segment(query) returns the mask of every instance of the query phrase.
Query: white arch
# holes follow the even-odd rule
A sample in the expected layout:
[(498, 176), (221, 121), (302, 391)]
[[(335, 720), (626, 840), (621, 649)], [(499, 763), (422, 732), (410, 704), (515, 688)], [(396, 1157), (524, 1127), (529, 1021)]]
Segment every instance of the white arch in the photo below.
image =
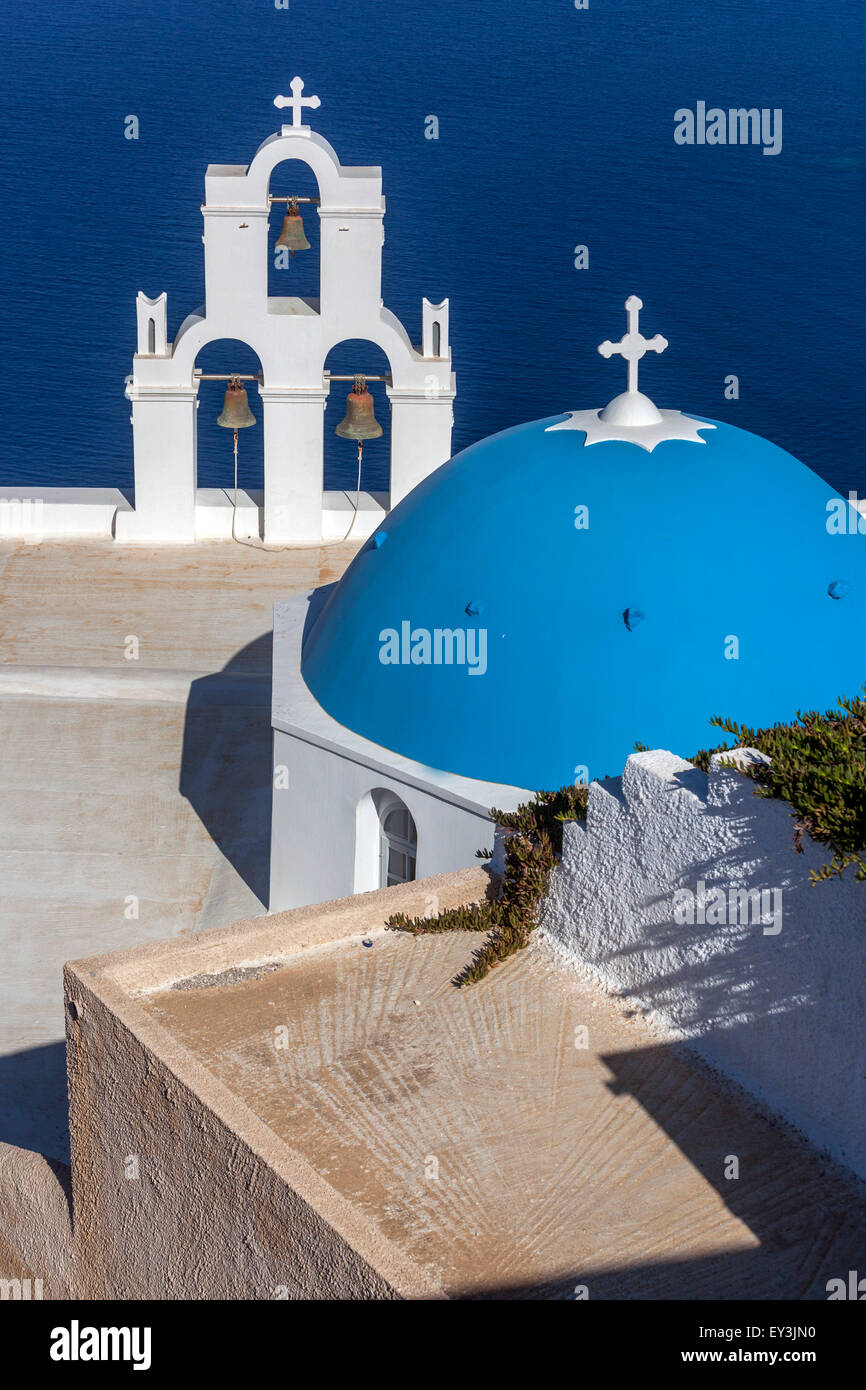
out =
[(182, 372), (182, 380), (197, 390), (198, 384), (195, 375), (196, 363), (203, 349), (212, 343), (224, 340), (232, 340), (241, 343), (258, 357), (264, 385), (268, 380), (268, 369), (263, 349), (268, 345), (255, 339), (259, 336), (254, 333), (243, 334), (218, 328), (208, 319), (195, 314), (187, 317), (175, 341), (175, 359)]
[(330, 143), (315, 131), (305, 135), (275, 133), (267, 138), (258, 149), (244, 175), (245, 191), (248, 205), (266, 208), (271, 176), (277, 165), (287, 159), (297, 159), (309, 166), (317, 181), (322, 210), (327, 211), (366, 208), (384, 214), (384, 201), (381, 190), (381, 167), (343, 167)]
[(362, 796), (356, 805), (355, 822), (355, 836), (354, 893), (372, 891), (380, 887), (380, 862), (383, 828), (386, 817), (393, 810), (399, 809), (407, 811), (417, 829), (417, 819), (409, 806), (395, 791), (382, 787), (375, 787)]

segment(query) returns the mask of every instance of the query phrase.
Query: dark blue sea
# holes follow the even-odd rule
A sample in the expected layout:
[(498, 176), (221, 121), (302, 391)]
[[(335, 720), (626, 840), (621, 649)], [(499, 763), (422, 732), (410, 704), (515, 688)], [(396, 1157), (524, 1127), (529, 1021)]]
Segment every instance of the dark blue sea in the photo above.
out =
[[(491, 431), (567, 409), (602, 405), (625, 385), (622, 362), (601, 360), (595, 345), (624, 331), (623, 300), (634, 291), (646, 302), (642, 327), (671, 341), (665, 356), (646, 358), (641, 382), (657, 402), (733, 422), (775, 439), (840, 489), (866, 491), (864, 244), (866, 237), (866, 24), (861, 3), (797, 0), (594, 0), (582, 11), (570, 0), (486, 0), (436, 5), (427, 0), (293, 0), (282, 10), (271, 1), (59, 0), (52, 6), (5, 0), (0, 25), (3, 95), (0, 355), (3, 367), (0, 484), (128, 486), (132, 480), (132, 437), (123, 385), (135, 346), (135, 294), (168, 292), (170, 336), (204, 297), (200, 207), (208, 162), (245, 163), (282, 118), (271, 102), (297, 72), (324, 103), (311, 119), (347, 164), (382, 164), (387, 205), (383, 298), (419, 341), (421, 297), (451, 300), (451, 335), (456, 373), (455, 451)], [(783, 151), (766, 157), (760, 147), (675, 145), (674, 111), (702, 100), (710, 106), (783, 109)], [(228, 484), (231, 446), (215, 424), (222, 388), (204, 384), (199, 415), (199, 483)], [(317, 218), (306, 217), (313, 250), (272, 276), (272, 293), (318, 293)], [(327, 485), (345, 485), (353, 478), (354, 449), (333, 436), (344, 398), (336, 388), (328, 407)], [(718, 477), (718, 504), (737, 526), (771, 527), (774, 520)], [(240, 345), (220, 343), (198, 358), (204, 371), (256, 370), (256, 361)], [(331, 354), (331, 371), (385, 370), (378, 349), (352, 343)], [(261, 478), (261, 428), (245, 433), (241, 481), (253, 487)], [(387, 478), (387, 442), (366, 449), (365, 484), (381, 488)], [(139, 117), (139, 140), (124, 139), (125, 117)], [(589, 269), (574, 269), (575, 246), (589, 247)], [(425, 117), (439, 116), (439, 140), (425, 139)], [(725, 400), (724, 380), (739, 377), (740, 399)], [(306, 169), (291, 190), (313, 192)]]

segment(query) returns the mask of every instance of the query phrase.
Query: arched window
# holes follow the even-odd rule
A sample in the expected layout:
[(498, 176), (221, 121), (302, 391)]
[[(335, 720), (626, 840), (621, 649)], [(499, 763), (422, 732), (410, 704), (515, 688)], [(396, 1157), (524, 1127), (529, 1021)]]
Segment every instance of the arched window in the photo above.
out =
[(441, 357), (441, 326), (439, 321), (435, 320), (433, 324), (432, 344), (433, 346), (433, 356), (437, 358)]
[(417, 830), (411, 814), (402, 802), (392, 801), (382, 809), (380, 820), (380, 886), (384, 887), (414, 881), (416, 869), (417, 843)]
[(156, 347), (155, 319), (149, 317), (148, 324), (148, 355), (155, 355)]

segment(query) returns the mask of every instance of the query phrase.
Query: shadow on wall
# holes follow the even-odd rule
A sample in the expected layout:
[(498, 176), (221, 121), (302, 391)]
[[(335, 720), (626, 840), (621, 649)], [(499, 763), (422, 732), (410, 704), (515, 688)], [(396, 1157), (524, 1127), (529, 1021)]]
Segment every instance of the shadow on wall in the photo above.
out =
[(268, 632), (243, 648), (220, 671), (193, 682), (188, 699), (184, 731), (179, 790), (190, 803), (219, 850), (266, 909), (269, 897), (272, 759), (271, 702), (272, 633)]
[[(797, 855), (794, 846), (794, 817), (786, 802), (757, 797), (753, 783), (735, 773), (738, 783), (735, 802), (722, 808), (707, 807), (705, 853), (689, 856), (687, 867), (664, 875), (646, 873), (640, 905), (640, 930), (627, 940), (611, 938), (603, 954), (603, 966), (620, 984), (629, 971), (628, 957), (645, 962), (635, 987), (619, 990), (672, 1017), (683, 1031), (694, 1037), (762, 1019), (772, 1028), (772, 1019), (792, 1011), (814, 1008), (824, 1002), (824, 982), (817, 976), (813, 934), (819, 917), (838, 936), (846, 915), (834, 884), (812, 886), (808, 879), (808, 867), (816, 867), (830, 855), (823, 847), (811, 846), (812, 854)], [(671, 776), (671, 788), (691, 792), (707, 805), (707, 776), (693, 767)], [(706, 923), (677, 921), (672, 913), (678, 894), (684, 895), (686, 911), (698, 912), (699, 884), (704, 884)], [(764, 899), (732, 900), (731, 891), (737, 887), (765, 892)], [(677, 842), (692, 845), (701, 842), (672, 835), (671, 867), (676, 863)], [(710, 891), (721, 889), (717, 920), (713, 920)], [(613, 778), (607, 790), (623, 796)], [(768, 822), (776, 833), (766, 834)]]
[[(768, 916), (766, 936), (763, 923), (749, 904), (749, 920), (689, 927), (667, 916), (675, 891), (695, 893), (697, 883), (705, 883), (708, 891), (721, 885), (727, 900), (731, 883), (742, 882), (761, 852), (755, 842), (738, 846), (737, 851), (697, 861), (688, 873), (680, 873), (667, 893), (647, 894), (643, 902), (647, 912), (665, 919), (643, 923), (641, 940), (611, 945), (603, 957), (604, 968), (616, 972), (618, 983), (629, 968), (629, 958), (650, 963), (633, 988), (620, 985), (622, 997), (635, 997), (639, 1012), (654, 1008), (671, 1017), (688, 1036), (698, 1038), (747, 1023), (761, 1023), (771, 1031), (791, 1011), (813, 1010), (822, 1003), (822, 982), (816, 978), (808, 931), (809, 907), (823, 905), (809, 896), (822, 890), (790, 875), (783, 881), (781, 873), (769, 881), (783, 884), (774, 891), (783, 895), (786, 928), (775, 933), (773, 920)], [(772, 888), (766, 901), (772, 906)], [(691, 929), (692, 941), (684, 940)]]
[(850, 868), (843, 876), (812, 886), (808, 876), (829, 858), (827, 848), (804, 838), (802, 854), (795, 851), (793, 810), (785, 802), (757, 796), (751, 780), (714, 764), (708, 779), (693, 769), (677, 768), (672, 755), (659, 750), (630, 757), (622, 778), (591, 788), (588, 822), (564, 828), (562, 861), (553, 877), (545, 915), (545, 931), (570, 957), (580, 960), (610, 989), (674, 1027), (702, 1055), (854, 1170), (863, 1174), (866, 1152), (858, 1117), (866, 1100), (862, 1036), (864, 960), (863, 890)]
[(0, 1056), (0, 1141), (24, 1149), (33, 1150), (65, 1165), (69, 1164), (68, 1104), (65, 1042), (59, 1041), (54, 1043)]

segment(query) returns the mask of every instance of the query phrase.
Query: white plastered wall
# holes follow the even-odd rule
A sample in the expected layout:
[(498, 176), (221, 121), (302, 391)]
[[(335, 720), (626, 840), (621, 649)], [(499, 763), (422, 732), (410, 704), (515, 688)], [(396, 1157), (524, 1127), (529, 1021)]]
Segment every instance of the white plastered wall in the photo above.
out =
[[(280, 787), (275, 780), (273, 803), (270, 910), (276, 911), (373, 890), (379, 886), (379, 819), (375, 802), (391, 795), (407, 806), (415, 822), (418, 840), (416, 878), (424, 878), (476, 864), (476, 851), (493, 845), (493, 828), (483, 807), (471, 811), (426, 788), (388, 776), (381, 770), (277, 729), (274, 733), (274, 762), (288, 769), (288, 785)], [(438, 905), (430, 903), (427, 910), (435, 913)]]
[[(755, 796), (752, 781), (714, 760), (709, 777), (674, 754), (657, 751), (630, 756), (622, 778), (589, 787), (588, 820), (565, 825), (562, 860), (553, 876), (543, 922), (544, 933), (566, 955), (649, 1014), (673, 1038), (683, 1038), (716, 1067), (747, 1088), (837, 1158), (866, 1177), (866, 1035), (866, 884), (856, 882), (853, 872), (812, 886), (808, 874), (828, 861), (828, 850), (805, 837), (802, 855), (794, 849), (792, 809), (784, 802)], [(674, 894), (687, 890), (697, 897), (700, 885), (721, 890), (728, 903), (723, 922), (678, 922)], [(778, 920), (753, 922), (730, 910), (730, 890), (737, 887), (781, 893), (765, 901), (782, 912)]]
[(297, 595), (274, 605), (272, 726), (274, 732), (270, 892), (269, 907), (271, 912), (349, 895), (378, 886), (378, 820), (370, 815), (372, 794), (393, 794), (408, 808), (415, 821), (418, 836), (417, 879), (478, 864), (477, 850), (493, 848), (494, 828), (488, 817), (489, 808), (513, 809), (532, 795), (526, 789), (478, 781), (427, 767), (364, 738), (338, 723), (319, 705), (304, 682), (300, 669), (303, 634), (309, 611), (309, 598)]

